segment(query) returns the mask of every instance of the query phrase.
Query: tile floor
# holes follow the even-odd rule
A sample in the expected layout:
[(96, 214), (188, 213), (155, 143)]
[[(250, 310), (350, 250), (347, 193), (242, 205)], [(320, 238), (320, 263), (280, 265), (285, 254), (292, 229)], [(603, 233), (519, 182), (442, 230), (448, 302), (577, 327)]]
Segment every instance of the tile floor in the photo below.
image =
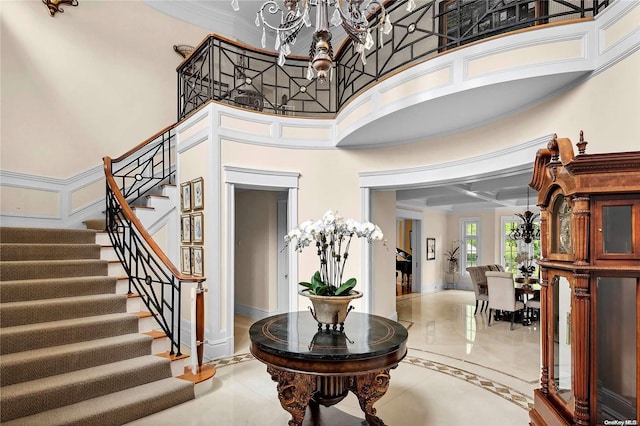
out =
[[(518, 325), (510, 332), (508, 322), (500, 322), (487, 326), (487, 312), (473, 314), (475, 299), (472, 291), (448, 290), (433, 295), (409, 294), (396, 298), (399, 321), (409, 329), (408, 355), (391, 374), (391, 385), (386, 395), (376, 403), (377, 414), (387, 425), (406, 426), (526, 425), (529, 421), (528, 411), (532, 403), (533, 389), (537, 387), (539, 375), (539, 326), (537, 322), (529, 326)], [(264, 365), (250, 356), (247, 329), (254, 320), (236, 316), (236, 352), (234, 356), (215, 362), (217, 373), (213, 379), (196, 386), (197, 399), (131, 423), (132, 426), (185, 425), (286, 425), (290, 417), (279, 405), (275, 383), (271, 381)], [(367, 424), (354, 396), (350, 395), (334, 407), (321, 407), (319, 417), (314, 418), (307, 412), (305, 424), (313, 424), (354, 426)]]

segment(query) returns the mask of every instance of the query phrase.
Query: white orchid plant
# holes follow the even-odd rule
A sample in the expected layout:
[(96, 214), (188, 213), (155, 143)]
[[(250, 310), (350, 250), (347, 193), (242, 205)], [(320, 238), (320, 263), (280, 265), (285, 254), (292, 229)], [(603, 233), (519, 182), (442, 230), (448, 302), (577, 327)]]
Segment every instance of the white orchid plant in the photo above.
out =
[(379, 227), (369, 222), (360, 223), (352, 219), (346, 219), (330, 210), (323, 215), (322, 219), (315, 221), (307, 220), (292, 230), (285, 236), (285, 246), (292, 246), (299, 252), (314, 242), (320, 259), (320, 269), (314, 273), (310, 282), (300, 282), (299, 284), (307, 289), (311, 295), (335, 296), (348, 295), (355, 286), (357, 282), (355, 278), (351, 278), (343, 282), (343, 274), (352, 237), (365, 238), (368, 243), (372, 243), (376, 241), (383, 241), (383, 233)]
[(527, 278), (531, 276), (531, 275), (535, 270), (534, 260), (535, 261), (539, 259), (535, 256), (530, 256), (527, 251), (521, 251), (515, 256), (514, 261), (521, 266), (518, 268), (523, 275), (523, 276)]

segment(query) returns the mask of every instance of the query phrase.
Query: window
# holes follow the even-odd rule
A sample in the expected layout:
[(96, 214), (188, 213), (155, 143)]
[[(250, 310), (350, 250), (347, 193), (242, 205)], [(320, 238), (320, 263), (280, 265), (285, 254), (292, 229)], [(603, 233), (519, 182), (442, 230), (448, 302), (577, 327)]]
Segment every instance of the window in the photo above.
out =
[(461, 241), (460, 250), (461, 260), (460, 271), (462, 274), (466, 274), (466, 267), (478, 266), (480, 258), (480, 254), (479, 250), (480, 244), (480, 224), (479, 219), (475, 218), (461, 219)]
[[(506, 271), (518, 275), (519, 272), (518, 268), (519, 266), (515, 259), (519, 252), (525, 252), (536, 259), (540, 258), (541, 250), (540, 240), (535, 240), (530, 244), (526, 244), (521, 240), (515, 240), (509, 237), (511, 230), (519, 226), (523, 223), (522, 219), (515, 216), (505, 216), (501, 218), (501, 228), (502, 232), (501, 245), (501, 254), (502, 264)], [(538, 273), (538, 267), (535, 263), (535, 269), (532, 275), (537, 277)], [(535, 223), (540, 226), (539, 219)]]

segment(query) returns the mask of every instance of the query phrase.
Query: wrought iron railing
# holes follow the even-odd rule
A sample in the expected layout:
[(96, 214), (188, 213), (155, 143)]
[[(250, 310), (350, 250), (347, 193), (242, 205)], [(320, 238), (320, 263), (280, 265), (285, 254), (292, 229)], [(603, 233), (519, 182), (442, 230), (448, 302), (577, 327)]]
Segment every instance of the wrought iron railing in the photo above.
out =
[(106, 181), (106, 226), (111, 242), (128, 278), (128, 292), (139, 294), (147, 308), (171, 342), (170, 353), (180, 355), (181, 322), (181, 286), (183, 282), (202, 283), (206, 278), (183, 275), (173, 264), (149, 234), (132, 211), (130, 205), (150, 190), (164, 183), (172, 182), (175, 171), (172, 152), (175, 150), (173, 126), (169, 126), (117, 159), (104, 158), (104, 166)]
[(382, 46), (376, 36), (374, 47), (367, 52), (365, 65), (350, 42), (343, 43), (336, 56), (333, 80), (322, 83), (305, 79), (309, 59), (300, 57), (288, 57), (284, 67), (277, 66), (277, 55), (234, 42), (216, 35), (209, 35), (178, 68), (178, 121), (210, 100), (219, 101), (243, 108), (272, 113), (302, 116), (332, 116), (357, 94), (394, 72), (460, 46), (493, 36), (526, 28), (595, 16), (610, 4), (610, 0), (445, 0), (417, 1), (418, 7), (412, 12), (406, 12), (406, 1), (387, 1), (386, 6), (394, 26), (392, 33), (384, 37)]
[(207, 102), (213, 100), (252, 110), (288, 115), (301, 112), (308, 116), (331, 114), (335, 112), (335, 85), (306, 80), (307, 59), (292, 57), (281, 68), (277, 63), (277, 55), (245, 46), (215, 35), (209, 35), (178, 68), (178, 117), (181, 119)]

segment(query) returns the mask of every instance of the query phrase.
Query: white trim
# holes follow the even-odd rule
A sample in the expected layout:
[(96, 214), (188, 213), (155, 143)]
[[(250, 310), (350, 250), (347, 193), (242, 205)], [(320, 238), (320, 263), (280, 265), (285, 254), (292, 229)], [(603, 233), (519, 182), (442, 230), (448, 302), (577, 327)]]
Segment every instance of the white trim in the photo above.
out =
[(236, 303), (234, 306), (234, 311), (235, 313), (252, 319), (257, 320), (263, 319), (272, 315), (276, 314), (278, 312), (269, 312), (269, 311), (245, 305)]
[[(362, 308), (364, 313), (373, 313), (375, 304), (375, 295), (373, 283), (373, 251), (370, 244), (362, 244), (362, 257), (363, 261), (361, 266), (362, 286), (361, 290), (363, 293)], [(362, 222), (370, 222), (372, 217), (371, 212), (371, 188), (362, 187), (360, 191), (361, 205), (361, 212)]]
[[(291, 227), (298, 223), (298, 188), (297, 187), (290, 187), (288, 191), (287, 210), (287, 218), (289, 227)], [(291, 246), (289, 246), (289, 255), (288, 266), (289, 284), (295, 281), (299, 282), (298, 273), (298, 252)], [(289, 311), (294, 312), (299, 309), (298, 296), (296, 291), (289, 291)]]
[(9, 212), (3, 212), (0, 216), (3, 226), (12, 227), (33, 227), (84, 228), (82, 221), (92, 217), (103, 216), (104, 204), (104, 192), (100, 198), (72, 210), (71, 202), (73, 194), (85, 187), (105, 179), (102, 165), (96, 166), (69, 178), (61, 179), (16, 172), (0, 170), (0, 185), (4, 186), (49, 192), (58, 194), (57, 213), (52, 215), (29, 214)]
[[(289, 224), (297, 224), (298, 211), (297, 200), (299, 172), (253, 169), (230, 166), (222, 166), (223, 178), (226, 186), (227, 208), (227, 228), (225, 232), (227, 240), (227, 258), (226, 266), (227, 270), (226, 285), (228, 297), (226, 301), (226, 306), (236, 306), (234, 290), (235, 284), (234, 270), (235, 266), (235, 251), (233, 245), (235, 238), (235, 188), (239, 185), (245, 188), (252, 188), (266, 190), (280, 189), (288, 191), (287, 202), (287, 219)], [(293, 248), (289, 246), (289, 267), (288, 271), (289, 283), (299, 282), (298, 273), (298, 254)], [(288, 311), (298, 311), (298, 301), (297, 292), (289, 288), (279, 288), (278, 291), (287, 291)], [(229, 333), (233, 333), (233, 311), (227, 308), (231, 326)]]
[(271, 170), (253, 169), (230, 166), (223, 166), (223, 169), (226, 183), (230, 182), (248, 187), (253, 187), (261, 189), (298, 188), (298, 181), (301, 174), (297, 172), (275, 171)]
[[(553, 138), (550, 134), (514, 146), (478, 156), (447, 162), (412, 168), (373, 171), (360, 173), (360, 186), (381, 189), (390, 189), (404, 186), (429, 184), (434, 186), (480, 175), (496, 177), (532, 168), (532, 158), (535, 158), (538, 149), (546, 147), (547, 143)], [(496, 164), (510, 164), (510, 168), (506, 170), (496, 170)]]

